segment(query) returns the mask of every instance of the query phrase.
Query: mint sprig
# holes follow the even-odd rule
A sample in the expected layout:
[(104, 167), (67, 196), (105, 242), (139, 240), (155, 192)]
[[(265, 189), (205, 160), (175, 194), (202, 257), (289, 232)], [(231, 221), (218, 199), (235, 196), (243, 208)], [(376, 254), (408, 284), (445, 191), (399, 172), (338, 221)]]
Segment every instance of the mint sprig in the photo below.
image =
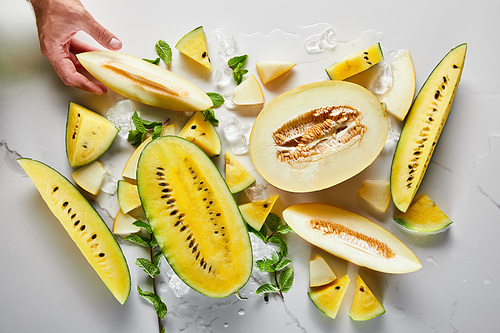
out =
[(136, 110), (132, 116), (132, 121), (134, 125), (135, 129), (132, 129), (129, 131), (127, 140), (133, 145), (137, 147), (151, 134), (153, 139), (160, 137), (164, 125), (168, 124), (168, 119), (164, 122), (160, 122), (144, 120), (138, 114)]
[(228, 60), (228, 65), (233, 71), (233, 78), (238, 85), (241, 83), (245, 74), (248, 73), (248, 70), (242, 68), (245, 64), (248, 57), (248, 55), (244, 54), (246, 55), (236, 56)]
[(213, 106), (214, 107), (202, 111), (204, 115), (204, 120), (207, 121), (211, 122), (213, 126), (218, 126), (219, 122), (215, 115), (215, 111), (212, 109), (219, 107), (223, 105), (225, 101), (222, 95), (219, 94), (214, 92), (208, 92), (207, 95), (211, 98)]
[(167, 307), (160, 297), (153, 292), (148, 291), (144, 291), (138, 286), (137, 285), (137, 290), (140, 296), (152, 304), (159, 318), (162, 319), (166, 316), (167, 312)]
[(170, 64), (172, 60), (172, 52), (170, 46), (165, 41), (161, 40), (160, 40), (156, 43), (155, 47), (158, 57), (162, 59), (165, 64)]

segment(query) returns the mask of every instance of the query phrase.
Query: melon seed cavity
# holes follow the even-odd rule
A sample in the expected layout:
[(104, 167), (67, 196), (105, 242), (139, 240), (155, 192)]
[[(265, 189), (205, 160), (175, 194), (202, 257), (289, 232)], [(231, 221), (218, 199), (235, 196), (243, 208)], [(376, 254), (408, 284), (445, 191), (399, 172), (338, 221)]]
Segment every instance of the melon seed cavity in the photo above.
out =
[(273, 139), (278, 148), (277, 157), (279, 161), (286, 162), (291, 164), (315, 161), (331, 153), (341, 151), (355, 144), (361, 140), (366, 131), (366, 126), (361, 124), (362, 116), (358, 110), (348, 106), (329, 106), (312, 110), (302, 114), (288, 121), (273, 133)]

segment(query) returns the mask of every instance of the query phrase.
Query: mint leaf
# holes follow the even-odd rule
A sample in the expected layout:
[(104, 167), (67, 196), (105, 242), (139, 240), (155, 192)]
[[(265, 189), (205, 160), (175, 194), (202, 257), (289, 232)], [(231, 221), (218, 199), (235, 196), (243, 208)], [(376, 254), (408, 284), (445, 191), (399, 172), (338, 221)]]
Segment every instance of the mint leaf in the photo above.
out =
[(289, 225), (285, 224), (281, 225), (280, 225), (277, 231), (278, 233), (282, 234), (286, 234), (290, 232), (293, 232), (293, 229), (290, 228)]
[(162, 319), (166, 316), (167, 312), (167, 306), (163, 302), (159, 296), (154, 294), (154, 293), (148, 291), (144, 291), (138, 286), (137, 285), (137, 290), (140, 296), (142, 297), (153, 305), (157, 314), (157, 316), (161, 319)]
[(154, 255), (153, 260), (153, 264), (157, 267), (159, 267), (160, 261), (161, 263), (161, 258), (163, 257), (163, 253), (161, 250), (159, 251)]
[(208, 92), (207, 94), (210, 98), (212, 101), (214, 109), (223, 105), (225, 101), (223, 96), (217, 93), (213, 92)]
[(293, 283), (294, 277), (294, 272), (292, 268), (293, 267), (287, 266), (281, 273), (279, 276), (278, 282), (280, 287), (281, 292), (287, 292), (291, 287)]
[(159, 65), (160, 61), (160, 58), (159, 57), (155, 59), (154, 60), (150, 59), (143, 58), (142, 60), (146, 61), (155, 65)]
[(126, 236), (125, 240), (130, 241), (139, 245), (150, 248), (150, 240), (145, 238), (138, 235), (137, 235)]
[(135, 262), (135, 264), (143, 269), (145, 273), (146, 273), (152, 278), (159, 275), (160, 273), (160, 269), (153, 263), (149, 260), (144, 258), (137, 258)]
[(151, 237), (150, 243), (149, 241), (149, 246), (152, 248), (156, 248), (154, 247), (158, 246), (158, 243), (155, 237), (154, 236), (153, 234)]
[(256, 294), (264, 293), (275, 292), (279, 292), (279, 290), (275, 285), (271, 284), (265, 284), (263, 285), (262, 285), (256, 290)]
[(132, 117), (132, 120), (136, 130), (142, 133), (146, 132), (146, 129), (143, 123), (143, 121), (139, 116), (137, 112), (138, 111), (135, 111)]
[(273, 235), (268, 238), (268, 242), (270, 242), (278, 245), (279, 246), (279, 250), (278, 254), (280, 258), (286, 257), (288, 254), (288, 247), (285, 241), (280, 237), (276, 235)]
[(166, 65), (170, 64), (172, 59), (172, 52), (170, 47), (165, 41), (161, 40), (159, 40), (155, 46), (156, 51), (159, 57), (163, 60)]
[(273, 254), (271, 258), (267, 258), (261, 259), (256, 261), (256, 264), (259, 270), (263, 272), (275, 272), (276, 270), (276, 265), (280, 262), (280, 258), (278, 256)]
[(248, 57), (248, 55), (242, 55), (240, 56), (235, 56), (228, 60), (228, 66), (232, 68), (233, 70), (236, 69), (237, 66), (240, 65), (240, 67), (244, 66)]
[(154, 140), (155, 139), (159, 138), (161, 136), (161, 132), (162, 132), (163, 127), (160, 123), (160, 125), (155, 125), (153, 129), (152, 139)]
[(282, 222), (281, 218), (277, 215), (273, 213), (269, 213), (265, 221), (265, 223), (270, 230), (272, 232), (276, 232), (282, 224)]
[(292, 261), (288, 259), (281, 259), (275, 266), (275, 271), (279, 271), (283, 269), (288, 266), (288, 265), (292, 263)]
[(202, 111), (204, 115), (204, 120), (207, 121), (208, 121), (213, 124), (211, 125), (218, 126), (219, 122), (215, 115), (214, 109), (210, 108), (209, 109)]
[(141, 228), (145, 229), (148, 233), (152, 233), (153, 232), (149, 223), (145, 222), (141, 220), (138, 220), (132, 223), (132, 224), (140, 228)]
[(160, 136), (163, 125), (161, 122), (151, 121), (145, 120), (141, 118), (137, 113), (137, 111), (135, 111), (132, 117), (132, 121), (135, 127), (135, 129), (129, 131), (127, 140), (137, 147), (147, 138), (147, 134), (152, 131), (153, 139), (154, 139)]

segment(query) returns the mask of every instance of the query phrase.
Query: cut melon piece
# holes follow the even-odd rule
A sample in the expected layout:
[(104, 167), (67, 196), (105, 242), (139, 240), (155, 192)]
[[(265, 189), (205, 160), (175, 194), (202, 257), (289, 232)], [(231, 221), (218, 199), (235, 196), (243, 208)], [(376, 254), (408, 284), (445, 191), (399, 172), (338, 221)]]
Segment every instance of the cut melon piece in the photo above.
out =
[(77, 54), (77, 58), (89, 73), (108, 88), (130, 99), (149, 105), (175, 111), (203, 111), (213, 106), (212, 101), (208, 95), (190, 82), (164, 68), (135, 57), (121, 53), (109, 51), (92, 51)]
[(80, 168), (72, 173), (71, 176), (77, 185), (87, 192), (93, 195), (97, 195), (100, 191), (101, 186), (105, 175), (108, 171), (106, 169), (100, 161), (95, 161)]
[(74, 167), (78, 167), (86, 165), (96, 160), (108, 149), (120, 130), (111, 122), (102, 116), (84, 107), (72, 102), (69, 103), (66, 130), (66, 152), (70, 166)]
[(325, 285), (330, 283), (336, 280), (338, 278), (334, 272), (323, 257), (319, 255), (315, 255), (309, 262), (309, 283), (310, 287), (316, 287)]
[(281, 94), (266, 105), (256, 118), (250, 136), (249, 145), (251, 157), (258, 172), (272, 185), (289, 192), (309, 192), (327, 188), (337, 184), (359, 173), (371, 164), (380, 153), (386, 141), (388, 130), (388, 121), (386, 113), (377, 98), (366, 89), (356, 84), (343, 81), (323, 81), (304, 85)]
[(327, 68), (326, 71), (331, 80), (343, 80), (367, 69), (371, 67), (384, 59), (383, 53), (379, 42), (375, 44), (355, 53), (341, 60)]
[(200, 26), (186, 34), (179, 40), (175, 46), (180, 52), (201, 65), (210, 70), (211, 70), (211, 66), (206, 43), (204, 30), (202, 26)]
[(232, 194), (237, 193), (245, 189), (251, 185), (255, 180), (252, 176), (237, 160), (230, 152), (226, 151), (225, 156), (225, 180)]
[(350, 313), (350, 317), (355, 321), (365, 321), (379, 316), (385, 313), (385, 309), (382, 304), (368, 287), (359, 275), (357, 275), (356, 282), (356, 286), (354, 298)]
[(211, 122), (205, 119), (203, 112), (195, 112), (180, 131), (179, 136), (192, 142), (200, 148), (210, 157), (218, 156), (221, 153), (222, 147), (220, 136)]
[(335, 319), (348, 286), (350, 281), (349, 277), (346, 275), (336, 281), (324, 286), (312, 288), (308, 293), (309, 297), (315, 306), (326, 315), (331, 318)]
[(389, 273), (408, 273), (420, 269), (422, 265), (414, 254), (399, 240), (393, 235), (378, 225), (361, 216), (343, 209), (327, 205), (309, 203), (311, 204), (297, 204), (286, 208), (283, 212), (283, 217), (285, 221), (300, 237), (314, 245), (334, 255), (349, 261), (359, 266), (363, 266), (374, 270)]
[(237, 105), (258, 105), (264, 103), (264, 97), (261, 86), (254, 75), (252, 74), (237, 86), (237, 87), (233, 89), (233, 93), (232, 102)]
[(296, 67), (296, 62), (285, 61), (279, 60), (266, 60), (264, 61), (260, 61), (256, 62), (256, 67), (260, 78), (263, 84), (266, 84), (291, 70), (295, 65)]
[(260, 230), (262, 226), (265, 222), (267, 217), (271, 211), (279, 195), (274, 195), (274, 196), (261, 200), (239, 205), (239, 208), (243, 217), (247, 224), (251, 226), (254, 230)]
[(405, 213), (400, 212), (394, 216), (394, 220), (403, 227), (418, 233), (435, 233), (446, 230), (446, 227), (450, 226), (453, 222), (436, 204), (428, 195), (422, 194), (411, 204)]
[(113, 234), (124, 238), (140, 232), (141, 228), (132, 224), (138, 220), (130, 214), (126, 214), (119, 210), (114, 221), (113, 228)]
[[(145, 146), (152, 140), (151, 136), (147, 137), (135, 150), (127, 162), (121, 176), (134, 183), (136, 179), (136, 173), (138, 160), (141, 153)], [(175, 123), (163, 126), (161, 136), (169, 135), (176, 135), (176, 127)]]
[(105, 223), (96, 211), (83, 195), (62, 175), (50, 167), (38, 161), (22, 158), (18, 162), (31, 179), (49, 208), (65, 229), (90, 264), (111, 292), (120, 303), (124, 304), (129, 295), (131, 285), (128, 266), (120, 247)]
[(123, 213), (127, 214), (141, 206), (141, 202), (138, 194), (137, 185), (128, 182), (124, 180), (119, 180), (117, 190), (117, 197), (120, 208)]
[(171, 267), (182, 280), (193, 289), (209, 297), (222, 298), (237, 292), (249, 279), (253, 266), (252, 249), (247, 229), (234, 199), (219, 171), (207, 155), (199, 148), (188, 140), (175, 136), (165, 136), (153, 141), (145, 147), (139, 160), (137, 174), (137, 185), (145, 213), (160, 247)]
[(385, 212), (389, 205), (391, 200), (390, 187), (390, 182), (387, 180), (366, 180), (358, 191), (358, 195), (368, 203), (372, 207), (377, 211), (381, 213)]
[(435, 148), (449, 115), (461, 76), (467, 48), (467, 44), (461, 44), (449, 52), (436, 67), (423, 85), (410, 110), (404, 125), (394, 154), (391, 171), (391, 193), (394, 204), (400, 211), (405, 212), (415, 196), (429, 164)]

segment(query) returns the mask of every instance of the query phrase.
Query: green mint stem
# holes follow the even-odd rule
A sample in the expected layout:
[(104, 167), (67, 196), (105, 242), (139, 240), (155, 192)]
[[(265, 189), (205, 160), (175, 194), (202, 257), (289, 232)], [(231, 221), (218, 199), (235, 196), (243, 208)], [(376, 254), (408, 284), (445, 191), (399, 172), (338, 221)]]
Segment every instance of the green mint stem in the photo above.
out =
[(282, 292), (281, 288), (279, 284), (278, 276), (277, 275), (277, 271), (274, 271), (274, 275), (276, 283), (276, 285), (279, 291), (279, 293), (282, 299), (284, 299), (284, 296)]
[[(155, 277), (152, 277), (153, 291), (154, 295), (157, 296), (156, 281)], [(158, 323), (159, 333), (162, 333), (162, 327), (161, 320), (159, 316), (157, 316)], [(150, 257), (152, 263), (154, 259), (153, 248), (149, 247)], [(153, 237), (152, 233), (151, 236), (152, 237)]]

